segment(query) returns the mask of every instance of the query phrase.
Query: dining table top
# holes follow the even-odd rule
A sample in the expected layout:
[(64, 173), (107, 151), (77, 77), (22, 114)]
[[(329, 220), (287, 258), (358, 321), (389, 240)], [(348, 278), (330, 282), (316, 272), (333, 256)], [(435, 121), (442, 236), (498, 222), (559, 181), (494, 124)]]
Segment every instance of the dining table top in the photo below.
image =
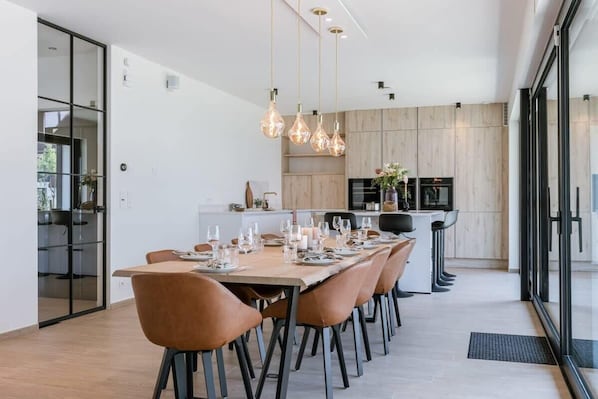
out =
[[(381, 244), (373, 248), (363, 249), (353, 256), (343, 257), (332, 264), (323, 266), (305, 265), (298, 263), (284, 263), (282, 249), (281, 247), (265, 247), (262, 251), (239, 255), (239, 267), (229, 272), (207, 273), (201, 273), (223, 283), (272, 285), (277, 286), (297, 286), (303, 289), (318, 283), (337, 273), (358, 263), (386, 247), (397, 245), (405, 239), (400, 239), (390, 243)], [(119, 269), (113, 272), (112, 277), (130, 277), (137, 273), (178, 273), (199, 272), (193, 269), (198, 265), (198, 261), (175, 260), (150, 264), (146, 264)], [(326, 242), (332, 244), (333, 240)]]

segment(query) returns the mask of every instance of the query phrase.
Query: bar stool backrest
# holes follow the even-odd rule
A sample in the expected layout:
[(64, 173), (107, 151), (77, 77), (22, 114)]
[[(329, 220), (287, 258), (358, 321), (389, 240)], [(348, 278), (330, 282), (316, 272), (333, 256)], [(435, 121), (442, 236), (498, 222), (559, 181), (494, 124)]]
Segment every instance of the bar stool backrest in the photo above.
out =
[(324, 221), (329, 223), (328, 224), (330, 229), (332, 230), (333, 228), (333, 220), (334, 216), (340, 216), (342, 220), (343, 219), (349, 219), (351, 224), (351, 229), (355, 230), (359, 228), (357, 225), (357, 220), (355, 214), (350, 212), (326, 212), (324, 215)]
[(451, 210), (453, 211), (449, 211), (445, 214), (445, 218), (444, 222), (443, 227), (445, 230), (453, 225), (457, 222), (459, 210)]
[(399, 234), (414, 231), (413, 225), (413, 221), (411, 215), (405, 214), (386, 214), (382, 213), (379, 217), (379, 227), (381, 231), (393, 232), (395, 234)]

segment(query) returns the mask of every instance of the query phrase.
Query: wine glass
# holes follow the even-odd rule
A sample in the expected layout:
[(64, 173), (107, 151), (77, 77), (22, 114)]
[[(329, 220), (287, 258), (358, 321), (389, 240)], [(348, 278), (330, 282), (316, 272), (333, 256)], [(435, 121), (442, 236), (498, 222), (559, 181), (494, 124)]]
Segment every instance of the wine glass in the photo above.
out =
[(330, 233), (328, 222), (319, 222), (318, 227), (318, 232), (320, 239), (325, 240), (329, 237)]
[(253, 232), (252, 228), (249, 228), (245, 230), (244, 229), (240, 229), (238, 237), (238, 247), (242, 250), (243, 250), (246, 255), (250, 249), (251, 250), (253, 246)]
[(334, 229), (338, 231), (336, 232), (339, 232), (341, 225), (341, 216), (334, 216), (333, 219), (332, 224)]
[(285, 243), (288, 242), (288, 234), (290, 233), (291, 227), (291, 221), (288, 219), (284, 220), (283, 219), (280, 223), (280, 231), (283, 235), (285, 240)]
[(367, 216), (364, 216), (362, 219), (361, 229), (365, 230), (365, 235), (367, 239), (367, 234), (370, 229), (372, 229), (372, 222), (371, 217)]
[(219, 231), (219, 226), (217, 225), (209, 225), (208, 227), (207, 236), (207, 240), (209, 244), (212, 248), (213, 258), (216, 258), (216, 249), (218, 246), (220, 238)]
[(305, 219), (305, 226), (303, 227), (313, 228), (314, 226), (314, 218), (310, 216), (307, 216)]
[(350, 233), (351, 229), (351, 223), (350, 219), (342, 219), (340, 230), (341, 234), (345, 235), (346, 234)]

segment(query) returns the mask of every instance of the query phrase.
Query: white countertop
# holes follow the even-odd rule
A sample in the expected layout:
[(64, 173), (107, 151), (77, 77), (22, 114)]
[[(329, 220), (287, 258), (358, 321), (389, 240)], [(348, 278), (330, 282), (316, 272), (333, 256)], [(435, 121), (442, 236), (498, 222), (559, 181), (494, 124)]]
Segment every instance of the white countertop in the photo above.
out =
[[(262, 215), (285, 214), (291, 214), (293, 211), (289, 209), (279, 209), (267, 211), (256, 209), (247, 210), (242, 212), (232, 211), (201, 211), (200, 213), (205, 214), (228, 215), (248, 215), (255, 216)], [(367, 216), (378, 217), (380, 214), (389, 212), (371, 211), (353, 211), (334, 209), (302, 209), (297, 211), (297, 213), (303, 213), (310, 212), (318, 215), (322, 215), (327, 212), (350, 212), (358, 216)], [(398, 211), (397, 214), (408, 214), (414, 217), (422, 216), (429, 217), (439, 215), (444, 215), (444, 211), (432, 210), (414, 210), (409, 212)]]

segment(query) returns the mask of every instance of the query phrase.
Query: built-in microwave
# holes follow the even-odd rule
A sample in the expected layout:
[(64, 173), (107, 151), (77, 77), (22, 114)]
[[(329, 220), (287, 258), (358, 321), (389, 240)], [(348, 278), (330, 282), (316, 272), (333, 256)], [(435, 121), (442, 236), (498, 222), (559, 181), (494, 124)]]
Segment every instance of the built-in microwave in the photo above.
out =
[(377, 208), (379, 209), (380, 203), (380, 191), (379, 186), (372, 184), (372, 178), (359, 178), (357, 179), (353, 178), (348, 180), (348, 210), (376, 210), (371, 208), (371, 204), (377, 204)]
[(419, 186), (420, 210), (441, 210), (448, 211), (453, 210), (454, 203), (453, 200), (453, 177), (435, 177), (433, 178), (419, 178)]

